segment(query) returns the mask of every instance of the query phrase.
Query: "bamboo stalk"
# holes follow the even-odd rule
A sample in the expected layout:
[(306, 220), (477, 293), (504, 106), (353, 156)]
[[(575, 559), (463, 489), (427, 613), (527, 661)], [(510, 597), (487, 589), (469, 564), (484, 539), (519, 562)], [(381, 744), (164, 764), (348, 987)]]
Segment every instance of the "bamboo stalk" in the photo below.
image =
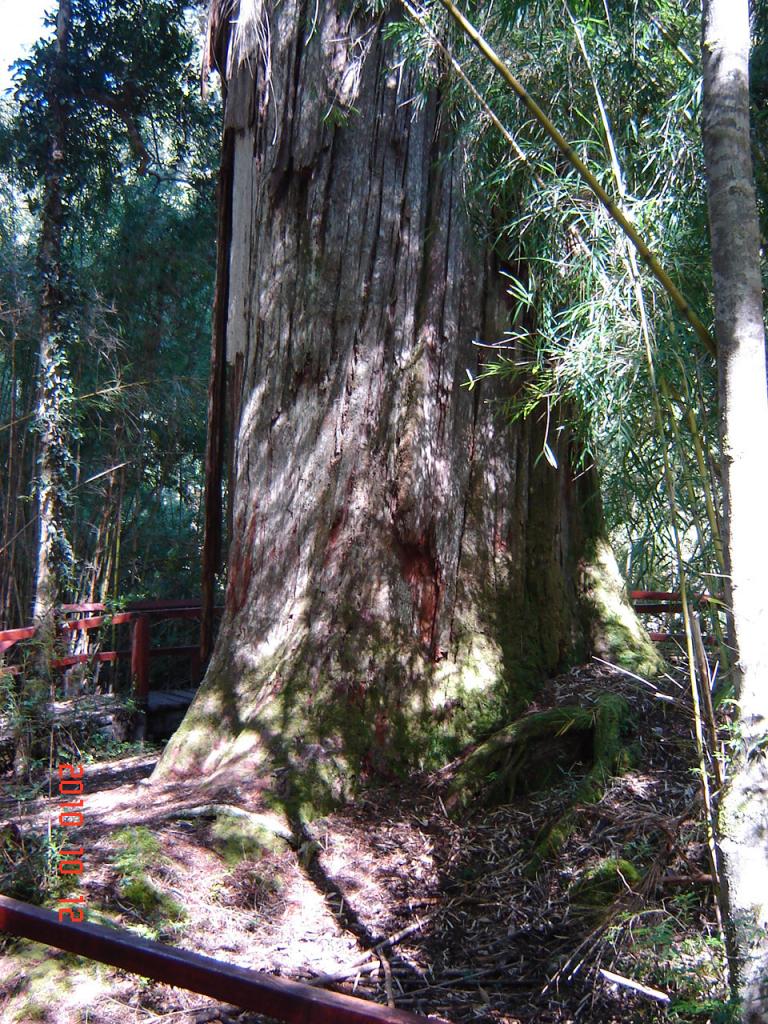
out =
[(693, 441), (695, 456), (705, 497), (707, 516), (709, 521), (718, 564), (721, 572), (725, 572), (725, 557), (720, 527), (715, 509), (709, 475), (705, 464), (704, 447), (692, 403), (689, 402), (686, 411), (689, 429)]
[[(716, 561), (720, 573), (724, 573), (725, 569), (722, 540), (712, 498), (709, 475), (706, 470), (701, 439), (691, 403), (679, 400), (691, 435), (698, 474), (698, 481), (702, 488)], [(685, 457), (685, 451), (673, 409), (667, 380), (663, 377), (660, 382), (663, 394), (669, 410), (669, 419), (681, 459), (684, 481), (691, 505), (693, 518), (699, 542), (700, 548), (704, 550), (704, 535), (701, 520), (696, 510), (698, 503), (695, 493), (690, 470)], [(716, 605), (712, 604), (710, 619), (713, 632), (717, 641), (722, 667), (727, 670), (730, 663), (730, 658), (723, 635), (722, 628)]]
[[(694, 369), (698, 398), (692, 393), (686, 368), (678, 355), (684, 396), (671, 388), (667, 379), (661, 381), (665, 391), (670, 392), (669, 399), (677, 404), (686, 422), (692, 443), (699, 484), (703, 493), (707, 519), (710, 528), (715, 557), (720, 576), (725, 575), (725, 557), (719, 518), (716, 509), (714, 495), (716, 484), (713, 468), (712, 445), (702, 434), (696, 416), (696, 408), (706, 405), (697, 373)], [(721, 669), (727, 673), (731, 663), (731, 656), (724, 635), (717, 602), (712, 602), (709, 607), (711, 628), (718, 645)], [(719, 578), (715, 577), (709, 587), (717, 599), (723, 594)], [(671, 423), (677, 424), (673, 417)]]
[(693, 481), (686, 456), (686, 449), (683, 442), (677, 419), (675, 415), (672, 398), (666, 377), (661, 376), (660, 381), (660, 387), (667, 411), (667, 417), (672, 431), (674, 442), (679, 454), (682, 471), (684, 485), (687, 492), (691, 508), (691, 513), (700, 549), (704, 550), (706, 543), (702, 521), (698, 513), (698, 504)]
[[(713, 879), (713, 891), (715, 912), (720, 935), (724, 939), (725, 935), (720, 903), (721, 880), (715, 826), (716, 818), (712, 798), (706, 761), (705, 745), (698, 685), (696, 677), (692, 617), (688, 601), (685, 574), (681, 572), (681, 595), (685, 632), (690, 685), (693, 708), (694, 729), (705, 812), (705, 821), (708, 847)], [(719, 768), (715, 749), (712, 753), (713, 763)]]
[[(707, 463), (711, 463), (711, 444), (703, 438), (696, 417), (696, 408), (706, 404), (699, 387), (699, 396), (692, 395), (689, 380), (689, 373), (679, 354), (676, 359), (680, 369), (684, 395), (682, 395), (665, 380), (663, 385), (669, 393), (670, 400), (675, 402), (679, 407), (690, 432), (700, 483), (704, 494), (707, 515), (714, 545), (716, 558), (720, 572), (725, 572), (725, 558), (720, 525), (715, 508), (712, 478)], [(698, 385), (698, 373), (696, 379)]]
[[(696, 408), (704, 406), (705, 401), (697, 374), (696, 379), (698, 398), (691, 392), (689, 379), (682, 362), (678, 356), (678, 361), (682, 371), (682, 379), (685, 396), (673, 395), (679, 405), (687, 424), (692, 443), (698, 475), (698, 480), (703, 492), (707, 518), (710, 528), (717, 566), (721, 577), (725, 574), (725, 563), (724, 548), (719, 518), (716, 509), (714, 495), (716, 484), (716, 476), (713, 468), (712, 445), (702, 434), (696, 416)], [(718, 645), (721, 669), (727, 673), (731, 664), (731, 654), (726, 642), (718, 609), (719, 605), (714, 602), (710, 605), (710, 624)], [(709, 587), (717, 599), (723, 596), (719, 578), (715, 577)]]
[(706, 722), (709, 735), (710, 753), (714, 768), (715, 779), (718, 789), (722, 790), (724, 783), (722, 765), (717, 755), (718, 745), (717, 727), (712, 698), (712, 677), (704, 645), (698, 614), (694, 613), (691, 620), (696, 658), (699, 674), (699, 679), (706, 715)]

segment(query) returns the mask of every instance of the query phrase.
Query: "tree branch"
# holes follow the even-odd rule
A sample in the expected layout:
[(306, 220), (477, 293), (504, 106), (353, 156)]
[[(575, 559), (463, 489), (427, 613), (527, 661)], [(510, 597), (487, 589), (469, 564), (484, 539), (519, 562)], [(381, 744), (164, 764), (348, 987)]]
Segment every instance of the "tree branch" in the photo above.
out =
[(81, 89), (81, 95), (114, 113), (125, 126), (132, 152), (139, 162), (138, 171), (139, 175), (144, 176), (147, 172), (151, 158), (140, 133), (136, 116), (129, 108), (129, 98), (124, 95), (117, 95), (92, 89)]

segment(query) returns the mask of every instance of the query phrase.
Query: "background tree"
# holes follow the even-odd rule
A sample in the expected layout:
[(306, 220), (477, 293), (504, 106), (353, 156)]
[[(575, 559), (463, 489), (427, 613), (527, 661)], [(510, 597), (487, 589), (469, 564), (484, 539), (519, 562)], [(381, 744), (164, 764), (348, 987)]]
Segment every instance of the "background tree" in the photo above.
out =
[(39, 345), (36, 314), (39, 307), (32, 246), (19, 241), (27, 228), (24, 215), (7, 174), (3, 173), (0, 230), (2, 257), (0, 264), (0, 330), (3, 342), (0, 347), (2, 428), (0, 432), (0, 445), (5, 471), (0, 477), (0, 507), (2, 511), (2, 544), (0, 548), (0, 593), (3, 625), (7, 626), (25, 623), (29, 618), (34, 583), (36, 515), (30, 500), (30, 482), (34, 477), (33, 440), (29, 425), (34, 415), (37, 376), (36, 367)]
[(65, 341), (62, 248), (65, 215), (62, 188), (62, 170), (65, 165), (67, 138), (65, 91), (65, 71), (72, 25), (71, 0), (60, 0), (48, 76), (44, 88), (46, 159), (38, 261), (41, 280), (39, 374), (36, 426), (39, 434), (38, 522), (37, 566), (35, 583), (34, 618), (52, 629), (51, 618), (61, 599), (62, 587), (70, 560), (63, 513), (66, 500), (65, 479), (68, 450), (67, 426), (71, 384), (68, 371)]
[[(59, 72), (58, 104), (66, 114), (58, 180), (62, 211), (60, 360), (77, 383), (76, 395), (68, 384), (65, 423), (59, 405), (49, 418), (61, 440), (60, 498), (77, 495), (64, 520), (72, 551), (68, 592), (83, 599), (102, 599), (111, 594), (181, 594), (196, 589), (197, 523), (204, 430), (207, 313), (212, 277), (215, 94), (201, 102), (198, 85), (197, 21), (182, 2), (100, 4), (73, 0), (69, 47)], [(11, 257), (1, 299), (13, 357), (2, 360), (8, 386), (3, 403), (3, 442), (13, 471), (4, 501), (4, 620), (10, 626), (28, 621), (31, 582), (24, 567), (35, 554), (33, 518), (27, 497), (33, 484), (32, 439), (29, 432), (27, 339), (40, 323), (28, 295), (37, 286), (29, 265), (36, 220), (42, 216), (48, 154), (45, 146), (55, 42), (46, 37), (16, 70), (17, 94), (4, 113), (0, 152), (11, 203), (5, 209), (4, 246)], [(48, 375), (63, 389), (61, 364)]]

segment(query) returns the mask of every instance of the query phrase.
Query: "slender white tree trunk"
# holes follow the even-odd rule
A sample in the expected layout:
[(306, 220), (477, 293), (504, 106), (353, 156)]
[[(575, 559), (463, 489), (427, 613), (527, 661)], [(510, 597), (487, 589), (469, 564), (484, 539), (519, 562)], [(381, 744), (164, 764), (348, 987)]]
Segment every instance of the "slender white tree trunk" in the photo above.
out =
[(718, 351), (725, 529), (734, 640), (739, 654), (734, 668), (741, 738), (733, 758), (729, 783), (721, 803), (721, 849), (733, 980), (742, 1001), (744, 1021), (768, 1021), (768, 762), (764, 748), (768, 733), (768, 618), (766, 606), (768, 551), (765, 528), (768, 409), (758, 223), (751, 165), (748, 86), (749, 26), (748, 0), (703, 0), (704, 119), (703, 128), (707, 172)]

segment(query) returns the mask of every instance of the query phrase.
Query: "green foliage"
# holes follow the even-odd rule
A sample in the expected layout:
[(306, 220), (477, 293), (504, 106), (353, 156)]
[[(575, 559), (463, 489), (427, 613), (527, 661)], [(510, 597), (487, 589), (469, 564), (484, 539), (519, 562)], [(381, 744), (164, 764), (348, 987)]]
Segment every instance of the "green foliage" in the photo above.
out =
[(186, 589), (196, 589), (197, 561), (201, 532), (202, 457), (204, 449), (209, 323), (215, 232), (210, 193), (181, 200), (175, 187), (151, 188), (147, 182), (137, 182), (112, 204), (105, 232), (83, 271), (91, 290), (113, 309), (120, 332), (109, 361), (102, 360), (103, 378), (88, 385), (91, 391), (117, 377), (123, 389), (111, 396), (110, 407), (92, 409), (87, 444), (82, 445), (83, 458), (97, 471), (97, 467), (127, 461), (119, 485), (111, 477), (100, 481), (80, 497), (89, 531), (78, 538), (87, 551), (95, 548), (104, 498), (122, 488), (122, 539), (116, 591), (129, 596), (177, 596)]
[[(188, 98), (194, 90), (193, 39), (185, 24), (186, 4), (180, 0), (73, 0), (70, 37), (59, 76), (59, 101), (64, 104), (66, 125), (63, 149), (66, 155), (62, 185), (66, 202), (78, 207), (81, 216), (92, 217), (109, 199), (114, 180), (124, 176), (126, 163), (137, 165), (140, 172), (186, 158), (195, 119)], [(10, 154), (22, 188), (34, 194), (48, 166), (51, 75), (56, 59), (54, 34), (36, 43), (30, 58), (14, 65), (15, 95), (19, 111), (0, 147), (0, 158), (6, 163)], [(56, 20), (50, 15), (47, 23), (53, 30)], [(88, 138), (87, 148), (80, 142)], [(93, 198), (100, 200), (94, 209)]]
[(100, 733), (96, 733), (89, 737), (87, 744), (81, 751), (81, 762), (86, 765), (106, 761), (129, 757), (141, 754), (145, 754), (154, 749), (159, 753), (160, 746), (153, 746), (148, 740), (132, 741), (128, 740), (122, 741), (107, 737)]
[(14, 771), (17, 783), (30, 783), (34, 768), (43, 758), (47, 759), (51, 722), (50, 690), (48, 684), (36, 673), (34, 662), (39, 656), (39, 651), (33, 645), (18, 677), (0, 672), (0, 717), (5, 731), (12, 738)]
[(720, 1024), (729, 1024), (739, 1018), (727, 993), (725, 948), (720, 938), (699, 929), (695, 914), (698, 898), (686, 899), (690, 894), (682, 894), (668, 902), (667, 907), (647, 910), (643, 915), (631, 915), (611, 932), (622, 952), (621, 958), (613, 967), (624, 974), (669, 994), (673, 1000), (668, 1011), (669, 1019), (676, 1022), (705, 1021)]
[(61, 838), (55, 830), (41, 834), (21, 831), (14, 823), (8, 823), (0, 827), (0, 894), (38, 905), (67, 893), (77, 884), (74, 876), (61, 875), (58, 870), (59, 851), (67, 842), (66, 837)]

